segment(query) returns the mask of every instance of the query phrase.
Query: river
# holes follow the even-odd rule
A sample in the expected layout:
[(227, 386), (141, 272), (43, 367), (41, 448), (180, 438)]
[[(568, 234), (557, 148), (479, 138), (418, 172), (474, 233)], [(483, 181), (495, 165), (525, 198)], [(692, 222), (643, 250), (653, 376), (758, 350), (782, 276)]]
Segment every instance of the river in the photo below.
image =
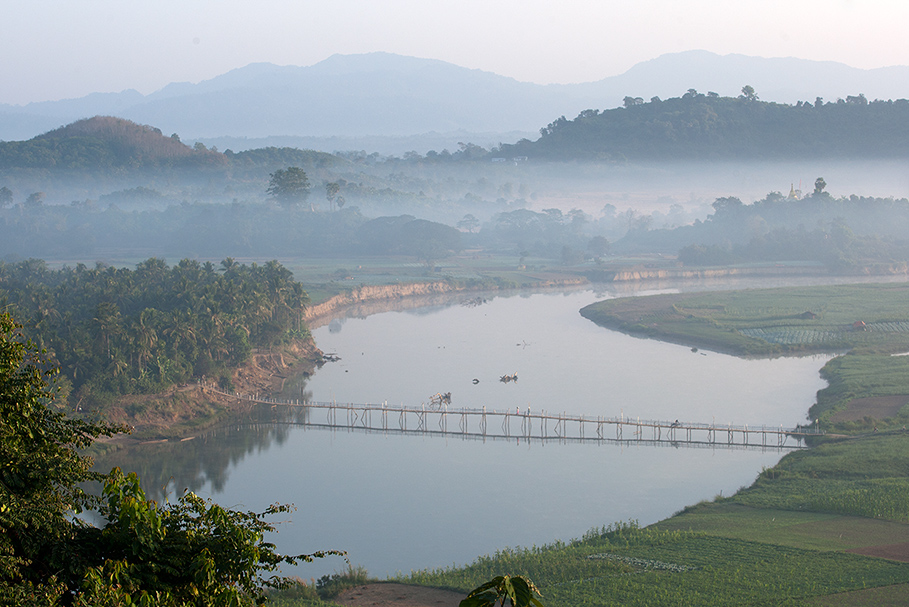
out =
[[(631, 519), (647, 525), (701, 500), (734, 493), (783, 456), (777, 450), (705, 449), (596, 444), (487, 441), (320, 430), (272, 421), (285, 413), (265, 409), (193, 440), (137, 447), (117, 454), (117, 465), (138, 471), (151, 494), (189, 488), (228, 507), (260, 511), (273, 502), (295, 503), (297, 511), (283, 522), (273, 540), (287, 554), (340, 548), (374, 577), (462, 563), (506, 547), (538, 545), (578, 537), (591, 528)], [(631, 336), (600, 328), (578, 315), (579, 308), (598, 300), (619, 295), (756, 286), (752, 279), (681, 283), (643, 290), (628, 284), (531, 293), (460, 295), (427, 306), (360, 317), (340, 317), (312, 332), (320, 349), (340, 356), (308, 378), (288, 381), (284, 396), (329, 401), (418, 405), (437, 392), (452, 392), (452, 406), (564, 411), (577, 414), (789, 427), (804, 422), (817, 390), (825, 385), (817, 373), (831, 355), (749, 360)], [(333, 557), (287, 572), (307, 579), (342, 570), (344, 562)], [(504, 384), (498, 377), (517, 372), (520, 381)], [(803, 279), (776, 284), (813, 282)]]

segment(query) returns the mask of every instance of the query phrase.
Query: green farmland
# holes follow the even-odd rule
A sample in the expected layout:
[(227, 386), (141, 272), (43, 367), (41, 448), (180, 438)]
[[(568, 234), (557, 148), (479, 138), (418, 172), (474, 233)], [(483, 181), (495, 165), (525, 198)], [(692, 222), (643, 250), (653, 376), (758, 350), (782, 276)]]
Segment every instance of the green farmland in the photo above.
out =
[(888, 284), (846, 285), (661, 295), (644, 298), (625, 298), (602, 301), (584, 308), (580, 313), (595, 323), (633, 334), (746, 356), (767, 356), (825, 351), (830, 352), (858, 349), (889, 353), (909, 350), (909, 284)]
[(497, 573), (525, 574), (539, 584), (547, 607), (638, 605), (909, 605), (909, 432), (905, 431), (909, 393), (909, 357), (891, 355), (909, 350), (909, 285), (896, 284), (777, 289), (670, 295), (609, 300), (585, 308), (581, 314), (599, 324), (641, 336), (749, 356), (768, 356), (826, 351), (844, 352), (822, 370), (830, 386), (819, 393), (819, 403), (811, 412), (831, 434), (813, 448), (788, 454), (775, 467), (763, 471), (753, 485), (732, 496), (691, 506), (671, 518), (641, 530), (632, 524), (592, 531), (580, 540), (538, 548), (507, 550), (479, 559), (467, 567), (402, 576), (401, 581), (466, 591)]
[(826, 364), (821, 373), (830, 386), (818, 393), (818, 402), (809, 412), (828, 432), (853, 435), (904, 427), (909, 421), (909, 357), (892, 355), (909, 351), (909, 284), (899, 283), (750, 290), (706, 293), (661, 295), (644, 298), (626, 298), (603, 301), (584, 308), (580, 313), (597, 324), (636, 335), (745, 356), (774, 356), (821, 352), (844, 352)]

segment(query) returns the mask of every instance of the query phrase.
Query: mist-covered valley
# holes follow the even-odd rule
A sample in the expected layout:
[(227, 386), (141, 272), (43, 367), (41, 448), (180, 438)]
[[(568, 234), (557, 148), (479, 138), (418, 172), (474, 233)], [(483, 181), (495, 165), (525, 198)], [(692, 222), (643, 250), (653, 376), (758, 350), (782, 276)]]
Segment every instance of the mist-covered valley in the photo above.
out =
[(4, 9), (0, 101), (0, 605), (440, 605), (537, 607), (691, 605), (906, 604), (909, 575), (909, 307), (909, 72), (904, 51), (909, 4), (773, 0), (761, 3), (597, 2), (304, 2), (208, 3), (87, 0), (79, 3), (9, 3)]
[[(835, 201), (854, 197), (887, 200), (900, 217), (909, 193), (909, 176), (903, 159), (850, 159), (687, 161), (559, 161), (504, 157), (470, 143), (455, 150), (390, 156), (362, 151), (327, 153), (285, 148), (265, 148), (236, 152), (181, 144), (183, 155), (153, 159), (156, 146), (177, 142), (153, 128), (107, 119), (130, 131), (137, 142), (118, 159), (102, 156), (69, 166), (9, 166), (0, 171), (0, 256), (9, 261), (33, 257), (67, 263), (89, 263), (155, 257), (174, 261), (185, 257), (216, 261), (231, 256), (257, 259), (401, 254), (428, 262), (466, 249), (549, 258), (554, 265), (571, 265), (607, 255), (651, 253), (674, 256), (687, 245), (732, 243), (737, 232), (708, 236), (689, 228), (687, 235), (676, 229), (704, 222), (714, 215), (716, 199), (736, 198), (746, 204), (775, 197), (797, 204), (793, 197), (810, 198), (818, 178), (825, 179), (824, 195)], [(845, 218), (861, 234), (897, 238), (892, 220), (870, 226), (863, 208), (849, 203), (770, 221), (745, 231), (753, 237), (779, 226), (812, 230)], [(267, 192), (272, 174), (291, 166), (303, 169), (309, 182), (304, 197), (286, 205)], [(396, 231), (369, 233), (378, 227), (377, 218), (398, 218), (398, 225), (420, 219), (427, 232), (406, 243)]]

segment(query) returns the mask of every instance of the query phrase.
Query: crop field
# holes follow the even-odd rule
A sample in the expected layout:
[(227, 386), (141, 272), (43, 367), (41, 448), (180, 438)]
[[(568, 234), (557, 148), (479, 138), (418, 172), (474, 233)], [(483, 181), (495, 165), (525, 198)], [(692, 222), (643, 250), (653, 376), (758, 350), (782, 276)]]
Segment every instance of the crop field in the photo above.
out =
[(398, 581), (466, 590), (503, 571), (529, 576), (540, 587), (546, 607), (571, 607), (604, 605), (800, 605), (810, 598), (880, 586), (909, 583), (909, 564), (877, 559), (841, 552), (811, 550), (694, 532), (667, 531), (622, 526), (604, 533), (594, 533), (568, 545), (555, 545), (539, 549), (506, 551), (490, 557), (483, 557), (465, 568), (412, 574)]
[(774, 344), (791, 345), (815, 345), (822, 347), (841, 342), (844, 338), (844, 331), (832, 331), (805, 329), (797, 329), (785, 328), (779, 329), (761, 328), (753, 329), (739, 329), (740, 334)]
[(730, 498), (735, 503), (760, 508), (831, 513), (909, 523), (909, 433), (898, 431), (891, 434), (826, 443), (804, 452), (788, 454), (777, 466), (762, 473), (753, 485)]
[(808, 600), (807, 605), (823, 607), (865, 607), (871, 605), (878, 607), (900, 607), (906, 605), (909, 594), (909, 585), (905, 584), (894, 585), (855, 591)]
[[(791, 355), (813, 352), (849, 352), (830, 360), (821, 373), (830, 385), (818, 393), (818, 401), (809, 413), (827, 432), (848, 434), (897, 429), (909, 424), (909, 406), (893, 411), (874, 406), (873, 397), (909, 395), (909, 357), (890, 355), (909, 351), (909, 285), (901, 283), (748, 290), (725, 292), (676, 294), (606, 300), (584, 308), (580, 313), (595, 323), (631, 334), (744, 356), (766, 356)], [(870, 408), (868, 412), (861, 411), (862, 404)]]
[(645, 303), (639, 298), (623, 298), (599, 302), (581, 310), (584, 316), (599, 324), (635, 334), (743, 355), (756, 356), (817, 351), (835, 351), (858, 347), (873, 348), (878, 351), (896, 352), (909, 350), (909, 285), (897, 283), (750, 290), (693, 294), (674, 294), (649, 297)]
[[(900, 431), (826, 443), (812, 449), (789, 453), (775, 467), (765, 470), (753, 485), (733, 496), (695, 505), (664, 521), (643, 529), (629, 523), (592, 531), (579, 540), (526, 549), (506, 550), (481, 558), (466, 567), (412, 573), (397, 580), (465, 591), (500, 573), (527, 575), (539, 585), (546, 607), (625, 605), (909, 605), (909, 522), (909, 434)], [(874, 553), (880, 548), (883, 559), (852, 552)]]
[[(850, 353), (830, 360), (821, 371), (822, 376), (829, 382), (828, 387), (818, 392), (818, 403), (809, 411), (812, 417), (821, 419), (847, 407), (852, 400), (873, 397), (903, 395), (909, 394), (909, 356), (896, 356), (873, 354)], [(900, 428), (908, 422), (905, 407), (887, 424), (881, 418), (873, 421), (882, 430), (886, 428)], [(845, 430), (849, 428), (849, 424), (841, 424), (838, 429)], [(867, 429), (868, 423), (857, 425)]]
[(683, 513), (653, 525), (658, 529), (698, 532), (717, 536), (748, 540), (819, 551), (840, 551), (909, 541), (909, 525), (888, 521), (818, 512), (807, 512), (803, 510), (785, 510), (769, 508), (755, 508), (736, 503), (734, 499), (702, 504), (686, 509)]

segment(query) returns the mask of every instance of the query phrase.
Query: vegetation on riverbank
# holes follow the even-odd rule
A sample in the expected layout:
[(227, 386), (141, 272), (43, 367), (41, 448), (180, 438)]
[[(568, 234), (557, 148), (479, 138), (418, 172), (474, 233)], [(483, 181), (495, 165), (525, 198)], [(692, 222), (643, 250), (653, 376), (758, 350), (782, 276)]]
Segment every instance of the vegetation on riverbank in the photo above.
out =
[(906, 596), (909, 587), (909, 434), (897, 433), (835, 443), (786, 455), (778, 465), (764, 471), (753, 485), (729, 498), (717, 498), (688, 508), (669, 519), (643, 529), (632, 523), (591, 531), (578, 541), (524, 549), (506, 549), (462, 567), (400, 575), (397, 581), (457, 589), (465, 592), (488, 576), (505, 571), (530, 577), (540, 587), (547, 607), (590, 605), (652, 605), (659, 604), (738, 605), (848, 605), (857, 592), (869, 605), (880, 599), (882, 588), (901, 588), (897, 595)]
[(818, 402), (809, 412), (830, 433), (858, 434), (906, 426), (909, 419), (909, 358), (892, 354), (909, 351), (909, 284), (898, 283), (753, 290), (698, 294), (673, 294), (642, 298), (606, 300), (584, 308), (581, 314), (598, 324), (633, 334), (740, 355), (753, 356), (848, 351), (827, 363), (820, 373), (830, 384), (818, 393)]
[(738, 291), (660, 295), (644, 298), (624, 298), (601, 301), (584, 308), (580, 314), (596, 323), (628, 333), (746, 356), (763, 356), (857, 349), (864, 352), (891, 353), (909, 350), (909, 285), (902, 283), (887, 284), (837, 285), (798, 288), (752, 289)]
[[(255, 374), (255, 367), (267, 367), (265, 375), (272, 375), (287, 365), (279, 352), (277, 361), (260, 360), (264, 355), (257, 350), (281, 347), (291, 359), (307, 358), (306, 348), (291, 353), (293, 342), (312, 343), (302, 316), (309, 299), (301, 284), (277, 261), (245, 266), (227, 257), (216, 270), (214, 264), (185, 260), (170, 268), (163, 260), (152, 258), (138, 264), (134, 270), (97, 264), (93, 269), (80, 265), (53, 270), (40, 261), (30, 260), (15, 264), (0, 263), (0, 302), (23, 321), (25, 334), (48, 353), (49, 363), (62, 366), (62, 373), (55, 382), (66, 405), (77, 412), (93, 412), (133, 425), (156, 418), (158, 425), (193, 424), (216, 413), (220, 405), (210, 398), (199, 398), (199, 389), (186, 383), (206, 378), (219, 384), (223, 390), (234, 391), (236, 383)], [(240, 365), (252, 368), (239, 373)]]

